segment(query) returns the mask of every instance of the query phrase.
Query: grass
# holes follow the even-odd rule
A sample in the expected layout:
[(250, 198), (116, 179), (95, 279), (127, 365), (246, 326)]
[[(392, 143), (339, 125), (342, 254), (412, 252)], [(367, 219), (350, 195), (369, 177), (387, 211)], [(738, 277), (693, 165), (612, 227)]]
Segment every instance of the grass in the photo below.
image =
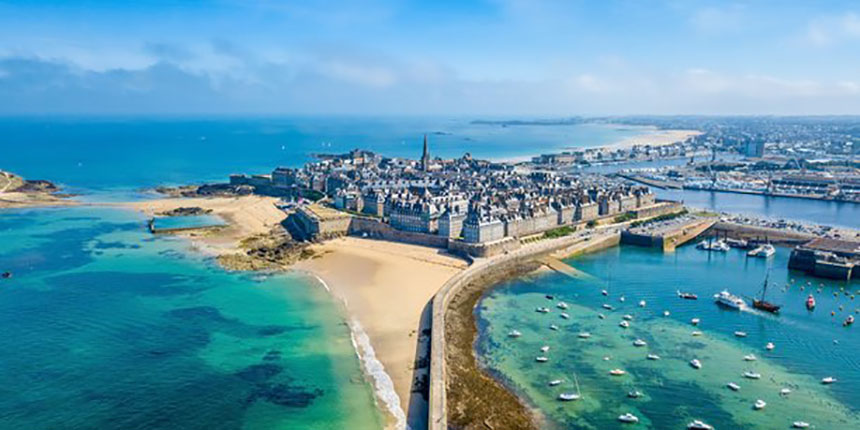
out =
[(567, 236), (575, 232), (575, 228), (571, 226), (564, 226), (546, 231), (543, 235), (544, 238), (549, 239), (557, 238)]
[(636, 215), (632, 213), (628, 212), (617, 216), (613, 219), (614, 223), (621, 223), (629, 221), (636, 219)]

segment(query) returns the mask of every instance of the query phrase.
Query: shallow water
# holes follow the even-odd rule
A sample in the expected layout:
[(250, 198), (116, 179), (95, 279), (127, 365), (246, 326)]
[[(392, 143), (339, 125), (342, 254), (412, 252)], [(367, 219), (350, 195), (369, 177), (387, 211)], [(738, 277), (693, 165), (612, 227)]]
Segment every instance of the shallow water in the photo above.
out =
[(0, 281), (0, 350), (4, 351), (0, 360), (0, 429), (23, 429), (381, 429), (383, 422), (369, 384), (363, 375), (340, 311), (321, 286), (298, 275), (232, 274), (215, 267), (211, 261), (185, 251), (188, 244), (171, 237), (154, 237), (146, 232), (145, 219), (134, 213), (107, 209), (75, 208), (0, 211), (0, 270), (12, 270), (14, 278)]
[[(594, 282), (580, 281), (555, 274), (545, 274), (508, 282), (484, 296), (476, 312), (481, 329), (477, 347), (482, 363), (545, 414), (556, 428), (599, 429), (628, 428), (616, 418), (627, 411), (641, 418), (639, 424), (629, 428), (682, 429), (692, 419), (701, 419), (717, 428), (787, 429), (795, 419), (810, 422), (820, 429), (851, 429), (860, 422), (860, 361), (855, 354), (860, 348), (856, 327), (842, 328), (841, 321), (860, 306), (860, 299), (853, 300), (840, 289), (860, 290), (858, 282), (848, 284), (808, 278), (785, 270), (789, 250), (781, 249), (771, 260), (747, 259), (741, 251), (710, 255), (687, 246), (670, 255), (635, 247), (620, 247), (568, 261), (573, 265), (600, 279)], [(769, 267), (771, 280), (779, 286), (770, 288), (768, 298), (785, 306), (780, 316), (719, 308), (711, 296), (726, 287), (736, 294), (755, 296)], [(574, 403), (555, 400), (560, 392), (576, 392), (575, 380), (584, 398)], [(810, 290), (817, 296), (818, 308), (808, 313), (803, 303)], [(562, 319), (555, 305), (560, 299), (568, 303), (570, 319)], [(677, 289), (699, 294), (697, 302), (677, 299)], [(534, 361), (543, 345), (550, 346), (547, 364)], [(824, 376), (836, 376), (840, 382), (825, 387), (818, 381)], [(628, 330), (618, 326), (625, 313), (634, 317)], [(762, 374), (761, 380), (746, 379), (741, 376), (747, 369)], [(767, 401), (767, 408), (756, 412), (752, 406), (758, 398)], [(628, 372), (623, 377), (610, 376), (608, 371), (617, 367)], [(553, 312), (544, 315), (533, 311), (538, 306), (549, 306)], [(524, 334), (515, 340), (506, 336), (513, 328)], [(726, 388), (728, 381), (741, 385), (739, 393)], [(688, 364), (695, 357), (703, 366), (698, 371)], [(644, 394), (636, 400), (626, 396), (633, 389)], [(564, 379), (559, 387), (548, 387), (549, 380)], [(632, 345), (637, 338), (647, 341), (645, 348)], [(645, 359), (648, 353), (659, 354), (659, 362)], [(735, 330), (748, 332), (746, 339), (733, 336)], [(746, 354), (757, 355), (757, 362), (743, 361)], [(768, 341), (777, 345), (772, 352), (763, 348)], [(689, 323), (693, 317), (702, 319), (698, 328)], [(788, 397), (779, 395), (783, 387), (793, 391)], [(577, 338), (584, 331), (592, 333), (589, 339)], [(613, 312), (602, 308), (604, 302), (616, 308)], [(608, 298), (599, 293), (604, 287), (609, 290)], [(556, 295), (555, 301), (546, 300), (545, 294)], [(559, 326), (558, 332), (549, 329), (550, 323)], [(638, 307), (639, 300), (646, 300), (646, 307)], [(798, 287), (812, 281), (815, 287)], [(793, 286), (781, 291), (794, 278)], [(690, 335), (699, 329), (703, 336)]]

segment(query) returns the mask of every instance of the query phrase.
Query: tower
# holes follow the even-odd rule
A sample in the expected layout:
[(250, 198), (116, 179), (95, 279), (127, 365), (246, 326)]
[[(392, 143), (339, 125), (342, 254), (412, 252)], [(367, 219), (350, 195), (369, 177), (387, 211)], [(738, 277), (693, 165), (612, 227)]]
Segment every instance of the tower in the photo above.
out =
[(423, 151), (421, 159), (421, 167), (424, 172), (429, 171), (430, 161), (430, 155), (429, 153), (427, 136), (425, 133), (423, 144)]

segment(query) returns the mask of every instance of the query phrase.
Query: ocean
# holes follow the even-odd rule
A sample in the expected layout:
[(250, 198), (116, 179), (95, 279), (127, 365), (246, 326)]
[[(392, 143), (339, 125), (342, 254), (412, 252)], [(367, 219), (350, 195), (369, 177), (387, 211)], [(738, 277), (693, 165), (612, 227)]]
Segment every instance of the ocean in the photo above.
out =
[[(841, 327), (846, 315), (860, 316), (860, 283), (814, 279), (786, 269), (789, 250), (781, 247), (771, 259), (747, 258), (743, 252), (707, 253), (688, 245), (668, 254), (649, 249), (623, 246), (568, 260), (569, 264), (595, 277), (595, 281), (577, 280), (555, 273), (534, 275), (502, 284), (485, 295), (475, 310), (479, 326), (478, 353), (481, 364), (546, 416), (551, 428), (620, 429), (630, 426), (618, 421), (618, 416), (630, 412), (640, 419), (637, 429), (679, 429), (698, 418), (718, 429), (741, 428), (748, 430), (789, 429), (794, 421), (807, 421), (819, 429), (851, 429), (860, 424), (860, 362), (856, 354), (860, 347), (857, 327)], [(757, 295), (769, 270), (770, 287), (767, 298), (784, 306), (779, 315), (729, 310), (716, 305), (712, 296), (724, 289), (747, 298)], [(564, 403), (556, 399), (561, 392), (576, 393), (578, 384), (582, 400)], [(816, 296), (817, 308), (809, 313), (804, 304), (808, 293)], [(682, 300), (676, 295), (678, 290), (698, 294), (699, 300)], [(559, 300), (567, 303), (569, 319), (560, 318)], [(759, 380), (746, 379), (741, 375), (748, 370), (762, 374)], [(834, 385), (822, 385), (819, 380), (830, 375), (839, 379)], [(618, 326), (626, 314), (632, 316), (629, 329)], [(768, 404), (763, 410), (754, 410), (753, 403), (760, 398)], [(535, 312), (537, 306), (548, 306), (552, 311), (548, 315)], [(618, 368), (628, 372), (623, 376), (611, 376), (608, 371)], [(693, 359), (699, 359), (703, 367), (697, 371), (689, 363)], [(736, 393), (726, 387), (732, 381), (742, 387)], [(520, 330), (522, 337), (508, 338), (510, 330)], [(546, 364), (534, 361), (540, 354), (548, 357)], [(554, 388), (547, 384), (557, 378), (564, 381)], [(641, 391), (640, 398), (628, 398), (630, 391)], [(755, 354), (757, 361), (744, 361), (746, 354)], [(648, 344), (641, 347), (632, 345), (639, 338)], [(647, 360), (647, 354), (657, 354), (661, 360)], [(578, 337), (583, 331), (592, 334), (587, 340)], [(735, 337), (734, 331), (746, 332), (747, 337)], [(768, 342), (775, 343), (772, 352), (765, 349)], [(787, 395), (779, 395), (784, 387), (793, 391)], [(701, 319), (698, 327), (691, 324), (692, 318)], [(545, 354), (539, 350), (543, 345), (551, 347)], [(552, 323), (559, 327), (558, 331), (549, 330)], [(603, 309), (605, 303), (615, 310)]]

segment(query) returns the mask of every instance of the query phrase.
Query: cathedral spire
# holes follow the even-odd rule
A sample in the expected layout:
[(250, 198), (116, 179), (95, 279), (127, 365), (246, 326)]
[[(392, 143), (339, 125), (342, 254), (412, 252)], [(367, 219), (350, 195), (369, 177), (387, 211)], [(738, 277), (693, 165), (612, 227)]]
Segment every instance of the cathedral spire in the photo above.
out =
[(423, 171), (428, 171), (430, 163), (430, 156), (428, 146), (428, 141), (427, 136), (425, 133), (423, 144), (423, 151), (421, 161), (421, 166)]

